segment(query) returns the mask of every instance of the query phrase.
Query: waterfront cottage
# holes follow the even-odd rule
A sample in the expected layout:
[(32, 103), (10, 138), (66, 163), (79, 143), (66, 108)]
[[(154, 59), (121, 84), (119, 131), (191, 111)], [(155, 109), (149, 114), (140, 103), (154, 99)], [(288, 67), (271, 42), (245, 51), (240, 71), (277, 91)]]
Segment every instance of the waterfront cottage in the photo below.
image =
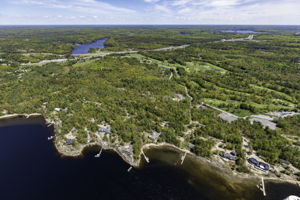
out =
[(155, 131), (152, 131), (152, 132), (149, 136), (150, 139), (154, 141), (156, 141), (160, 135), (161, 134)]
[(254, 166), (254, 167), (263, 171), (269, 171), (270, 167), (269, 165), (263, 162), (261, 162), (257, 160), (254, 158), (251, 158), (247, 159), (249, 163), (250, 164)]
[(268, 171), (269, 169), (269, 165), (265, 163), (261, 162), (259, 162), (259, 168), (265, 171)]
[(98, 129), (98, 133), (102, 133), (109, 134), (111, 133), (111, 127), (102, 127)]
[(231, 161), (235, 161), (236, 159), (236, 157), (231, 155), (227, 153), (221, 152), (220, 155), (221, 157)]
[(231, 155), (235, 157), (237, 156), (237, 153), (234, 151), (233, 151), (229, 153), (231, 154)]
[(75, 143), (75, 139), (67, 139), (65, 140), (67, 145), (73, 145)]
[(101, 126), (100, 124), (99, 126), (98, 133), (101, 134), (101, 133), (110, 134), (111, 132), (111, 126), (110, 125), (105, 123), (106, 122), (102, 122)]
[(249, 158), (248, 161), (250, 164), (257, 166), (259, 165), (259, 161), (258, 161), (254, 158)]

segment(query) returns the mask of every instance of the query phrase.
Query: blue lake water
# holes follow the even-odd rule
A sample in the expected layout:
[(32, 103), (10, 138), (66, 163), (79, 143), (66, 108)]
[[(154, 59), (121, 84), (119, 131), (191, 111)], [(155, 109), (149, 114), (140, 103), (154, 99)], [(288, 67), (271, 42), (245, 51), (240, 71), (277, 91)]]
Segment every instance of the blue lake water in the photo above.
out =
[(86, 54), (88, 53), (90, 49), (100, 48), (104, 48), (105, 47), (105, 43), (108, 39), (109, 38), (104, 38), (99, 40), (98, 40), (92, 43), (82, 44), (79, 45), (75, 47), (73, 51), (72, 50), (72, 55), (79, 55)]
[(61, 157), (57, 152), (52, 142), (47, 140), (47, 137), (51, 135), (52, 131), (41, 125), (29, 124), (31, 125), (23, 125), (4, 127), (0, 127), (0, 200), (7, 200), (99, 200), (158, 200), (171, 199), (175, 200), (188, 199), (202, 199), (201, 194), (188, 184), (183, 171), (161, 163), (152, 162), (151, 166), (148, 166), (142, 169), (133, 169), (129, 172), (127, 172), (129, 165), (122, 160), (117, 154), (103, 150), (100, 158), (93, 157), (99, 151), (99, 147), (85, 152), (83, 157), (77, 158)]
[(213, 170), (209, 171), (197, 164), (196, 159), (190, 159), (188, 155), (183, 165), (174, 165), (174, 161), (178, 162), (179, 155), (172, 150), (162, 149), (156, 149), (145, 151), (146, 155), (150, 158), (150, 164), (146, 164), (140, 169), (133, 169), (129, 172), (127, 172), (129, 165), (122, 160), (117, 154), (103, 150), (100, 159), (93, 156), (100, 151), (98, 147), (92, 148), (84, 152), (84, 156), (77, 158), (61, 157), (57, 152), (52, 142), (47, 140), (47, 137), (53, 134), (53, 130), (44, 126), (35, 124), (29, 124), (25, 125), (19, 125), (0, 127), (0, 200), (93, 200), (171, 200), (212, 200), (216, 199), (229, 200), (235, 199), (256, 200), (281, 200), (290, 194), (300, 195), (299, 187), (286, 184), (266, 184), (268, 196), (263, 198), (260, 191), (254, 186), (250, 188), (244, 189), (242, 193), (237, 191), (229, 185), (222, 178), (215, 175)]
[(221, 30), (221, 32), (228, 33), (234, 33), (245, 34), (249, 34), (260, 33), (255, 31), (249, 30)]

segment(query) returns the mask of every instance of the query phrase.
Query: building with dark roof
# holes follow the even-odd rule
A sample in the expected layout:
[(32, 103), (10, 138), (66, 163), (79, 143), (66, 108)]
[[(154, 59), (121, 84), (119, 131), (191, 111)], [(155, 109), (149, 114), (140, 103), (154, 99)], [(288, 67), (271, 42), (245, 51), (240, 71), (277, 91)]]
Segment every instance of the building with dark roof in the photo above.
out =
[(101, 127), (98, 129), (98, 133), (102, 133), (109, 134), (111, 133), (111, 127), (109, 126), (105, 127)]
[(231, 161), (235, 161), (236, 159), (236, 157), (231, 155), (227, 153), (221, 152), (220, 155), (221, 157)]
[(67, 139), (65, 140), (67, 144), (68, 145), (73, 145), (75, 143), (75, 139)]
[(248, 161), (250, 164), (257, 166), (259, 165), (259, 161), (258, 161), (254, 158), (249, 158)]
[(229, 153), (231, 154), (231, 155), (236, 157), (237, 155), (238, 154), (234, 151), (233, 151)]
[(269, 171), (270, 167), (269, 164), (262, 162), (259, 161), (254, 158), (248, 158), (247, 160), (249, 164), (253, 165), (256, 169), (259, 169), (263, 171)]

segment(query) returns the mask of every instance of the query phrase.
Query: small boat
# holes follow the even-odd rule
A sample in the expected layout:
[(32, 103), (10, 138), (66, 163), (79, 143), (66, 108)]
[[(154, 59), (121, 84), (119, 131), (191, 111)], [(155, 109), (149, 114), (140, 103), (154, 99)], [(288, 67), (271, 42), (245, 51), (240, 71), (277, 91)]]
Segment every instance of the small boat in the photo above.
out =
[(300, 197), (293, 195), (291, 195), (289, 196), (283, 200), (300, 200)]
[(131, 171), (133, 167), (131, 166), (130, 166), (127, 171), (130, 172)]
[(47, 140), (51, 140), (56, 136), (51, 136), (47, 138), (49, 139)]

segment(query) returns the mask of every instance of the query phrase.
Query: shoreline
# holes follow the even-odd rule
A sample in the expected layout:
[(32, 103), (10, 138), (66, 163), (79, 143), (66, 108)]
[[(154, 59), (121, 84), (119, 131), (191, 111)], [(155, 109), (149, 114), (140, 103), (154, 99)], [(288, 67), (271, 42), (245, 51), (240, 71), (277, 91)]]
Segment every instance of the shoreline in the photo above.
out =
[[(99, 147), (106, 151), (111, 151), (117, 154), (125, 162), (131, 166), (135, 168), (142, 168), (143, 160), (142, 156), (144, 156), (148, 159), (144, 153), (144, 151), (155, 149), (168, 149), (177, 152), (179, 157), (181, 154), (185, 154), (198, 161), (202, 164), (210, 167), (218, 171), (214, 173), (217, 173), (223, 177), (229, 182), (242, 182), (246, 180), (250, 180), (259, 181), (262, 176), (254, 173), (250, 174), (242, 173), (230, 170), (229, 166), (225, 164), (220, 162), (216, 159), (210, 159), (198, 156), (193, 153), (189, 151), (168, 143), (151, 143), (145, 144), (141, 147), (141, 151), (137, 159), (133, 159), (129, 160), (116, 146), (112, 146), (109, 142), (97, 141), (92, 143), (86, 144), (81, 144), (76, 150), (70, 151), (66, 151), (63, 149), (64, 145), (54, 139), (53, 143), (59, 155), (66, 157), (78, 157), (83, 156), (83, 152), (87, 149), (91, 147)], [(46, 126), (55, 125), (39, 113), (34, 113), (30, 114), (12, 114), (0, 116), (0, 127), (19, 125), (34, 124), (38, 124)], [(269, 182), (278, 183), (286, 183), (295, 184), (300, 186), (300, 182), (295, 180), (288, 179), (284, 179), (273, 177), (268, 177), (264, 176), (265, 181)], [(54, 133), (55, 136), (55, 130)]]
[(2, 116), (0, 116), (0, 127), (17, 125), (36, 124), (46, 125), (48, 124), (47, 121), (42, 114), (38, 113), (34, 113), (30, 114), (10, 114)]

